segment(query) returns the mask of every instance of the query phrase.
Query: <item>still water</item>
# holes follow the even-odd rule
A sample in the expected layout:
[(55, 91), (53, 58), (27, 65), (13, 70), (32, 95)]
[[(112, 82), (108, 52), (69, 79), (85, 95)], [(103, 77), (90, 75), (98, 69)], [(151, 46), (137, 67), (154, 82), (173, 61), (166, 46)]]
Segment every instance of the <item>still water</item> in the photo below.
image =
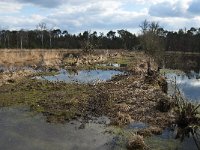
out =
[(191, 138), (185, 137), (183, 141), (182, 141), (179, 139), (175, 139), (176, 135), (176, 133), (175, 131), (170, 129), (171, 128), (166, 128), (161, 135), (156, 136), (152, 136), (148, 138), (145, 140), (148, 145), (149, 145), (150, 149), (155, 150), (199, 150), (196, 145), (193, 139), (194, 138)]
[[(171, 95), (174, 93), (175, 83), (176, 81), (176, 84), (183, 96), (188, 100), (194, 102), (200, 102), (200, 56), (182, 55), (173, 58), (173, 57), (168, 58), (165, 65), (164, 74), (167, 79), (168, 85), (168, 94)], [(191, 136), (189, 137), (185, 137), (183, 141), (180, 141), (180, 139), (175, 139), (176, 135), (176, 131), (172, 130), (170, 128), (166, 128), (161, 135), (148, 138), (146, 142), (149, 144), (151, 149), (166, 150), (170, 149), (171, 150), (198, 150), (198, 148), (194, 140)], [(200, 139), (197, 139), (198, 144), (200, 144)], [(200, 133), (198, 130), (198, 134)]]
[[(59, 124), (47, 123), (46, 120), (42, 114), (34, 114), (26, 107), (10, 107), (6, 108), (0, 108), (0, 150), (64, 150), (102, 150), (117, 149), (117, 145), (115, 143), (115, 139), (112, 134), (104, 133), (107, 129), (106, 125), (109, 121), (108, 117), (92, 118), (88, 123), (84, 124), (84, 128), (81, 127), (82, 123), (82, 120), (77, 120), (64, 124)], [(73, 82), (84, 83), (93, 83), (105, 81), (109, 80), (116, 75), (122, 74), (124, 73), (119, 71), (113, 70), (92, 70), (72, 71), (60, 70), (58, 74), (54, 76), (50, 76), (38, 77), (38, 79), (43, 79), (54, 82), (55, 81)]]
[(38, 77), (37, 79), (41, 79), (50, 81), (55, 82), (59, 81), (58, 82), (62, 81), (68, 83), (76, 82), (79, 83), (88, 83), (103, 82), (109, 80), (114, 76), (123, 74), (123, 72), (115, 70), (82, 70), (78, 71), (74, 70), (66, 70), (62, 69), (62, 71), (61, 69), (57, 75), (49, 76)]
[(189, 100), (195, 101), (199, 101), (200, 103), (200, 55), (182, 54), (175, 54), (171, 55), (167, 55), (165, 61), (165, 65), (164, 65), (166, 69), (171, 69), (171, 71), (166, 73), (165, 77), (166, 76), (168, 80), (169, 86), (169, 87), (174, 84), (170, 81), (176, 81), (176, 83), (178, 87), (184, 96)]
[[(190, 70), (186, 72), (182, 72), (175, 70), (170, 70), (170, 72), (166, 73), (165, 76), (167, 78), (168, 84), (168, 93), (169, 95), (173, 95), (175, 89), (175, 85), (174, 81), (176, 84), (183, 96), (187, 98), (190, 101), (196, 102), (200, 102), (200, 84), (199, 73), (194, 71)], [(182, 143), (180, 139), (175, 139), (176, 135), (176, 131), (170, 129), (170, 128), (166, 128), (161, 135), (151, 137), (146, 139), (146, 143), (150, 145), (150, 149), (159, 150), (189, 150), (187, 149), (194, 150), (198, 150), (198, 149), (192, 137), (185, 137)], [(198, 139), (198, 143), (200, 144), (200, 139)], [(198, 133), (200, 133), (199, 130)]]
[(187, 99), (192, 101), (196, 101), (200, 102), (200, 81), (199, 76), (200, 78), (200, 73), (195, 73), (194, 71), (190, 71), (190, 73), (183, 73), (179, 74), (173, 73), (167, 73), (166, 76), (168, 80), (169, 85), (171, 86), (175, 85), (174, 84), (175, 81), (178, 88), (179, 88), (181, 92)]
[[(3, 150), (88, 150), (95, 149), (99, 150), (110, 149), (112, 145), (108, 143), (111, 143), (113, 138), (112, 135), (105, 133), (106, 125), (100, 123), (92, 121), (86, 124), (84, 129), (79, 129), (80, 125), (81, 125), (80, 121), (74, 121), (64, 124), (51, 124), (46, 122), (44, 116), (36, 114), (31, 113), (27, 107), (13, 107), (11, 108), (0, 108), (0, 149)], [(100, 118), (101, 122), (105, 120), (107, 122), (106, 118)]]

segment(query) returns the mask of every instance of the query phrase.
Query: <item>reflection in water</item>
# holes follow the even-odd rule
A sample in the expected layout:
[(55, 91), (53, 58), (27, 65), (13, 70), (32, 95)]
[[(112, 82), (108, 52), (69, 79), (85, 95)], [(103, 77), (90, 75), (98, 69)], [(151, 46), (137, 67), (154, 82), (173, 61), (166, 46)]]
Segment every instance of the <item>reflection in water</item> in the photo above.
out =
[[(200, 85), (200, 81), (199, 76), (200, 74), (193, 71), (189, 72), (191, 73), (184, 74), (168, 73), (167, 72), (166, 76), (168, 80), (169, 86), (169, 94), (173, 94), (175, 90), (174, 87), (175, 87), (174, 82), (170, 82), (172, 81), (175, 81), (177, 86), (181, 92), (187, 99), (188, 100), (200, 102), (200, 91), (199, 93)], [(200, 148), (199, 146), (200, 142), (199, 136), (200, 132), (198, 128), (194, 129), (193, 130), (193, 126), (187, 126), (189, 127), (182, 128), (178, 128), (176, 134), (175, 138), (180, 138), (182, 142), (180, 145), (180, 148), (177, 148), (183, 150), (191, 149), (192, 146), (194, 147), (192, 149), (197, 149), (199, 150)], [(189, 144), (189, 148), (188, 146)]]
[(113, 76), (121, 74), (123, 74), (123, 72), (114, 70), (85, 70), (77, 71), (73, 73), (72, 72), (72, 71), (61, 70), (58, 75), (50, 76), (45, 76), (37, 78), (39, 79), (44, 79), (50, 81), (63, 81), (68, 83), (70, 82), (87, 83), (92, 83), (105, 81), (110, 80)]
[(107, 64), (97, 64), (100, 66), (104, 66), (117, 67), (127, 67), (127, 64), (121, 64), (113, 63), (109, 63)]
[(184, 96), (188, 99), (195, 101), (200, 101), (200, 91), (199, 93), (200, 85), (200, 55), (188, 54), (183, 54), (185, 53), (179, 54), (168, 54), (167, 52), (165, 60), (165, 67), (168, 69), (176, 69), (180, 70), (184, 72), (184, 74), (169, 73), (165, 76), (170, 80), (175, 81), (175, 77), (176, 79), (177, 85), (180, 89)]
[(33, 115), (27, 108), (23, 108), (0, 108), (0, 149), (5, 150), (80, 150), (78, 149), (85, 150), (95, 149), (99, 150), (110, 149), (108, 142), (112, 141), (112, 136), (109, 134), (105, 134), (105, 128), (103, 124), (98, 124), (91, 122), (85, 125), (85, 129), (79, 129), (81, 122), (75, 121), (65, 124), (51, 124), (47, 123), (42, 115)]
[(154, 149), (171, 150), (198, 150), (197, 146), (196, 146), (195, 142), (192, 138), (188, 138), (186, 137), (181, 143), (180, 139), (175, 139), (176, 137), (176, 131), (175, 131), (170, 128), (166, 128), (161, 135), (155, 136), (150, 137), (146, 139), (147, 144), (149, 144), (150, 148), (150, 149)]
[(178, 75), (174, 73), (170, 73), (166, 74), (167, 79), (169, 79), (169, 84), (171, 79), (171, 81), (174, 81), (176, 80), (177, 85), (183, 94), (186, 98), (194, 101), (200, 101), (200, 79), (197, 78), (200, 74), (199, 74), (192, 72), (188, 75), (184, 74)]
[[(200, 55), (175, 54), (168, 54), (165, 61), (165, 68), (170, 69), (175, 69), (183, 71), (185, 73), (179, 73), (175, 71), (171, 73), (167, 73), (166, 76), (168, 80), (169, 85), (168, 87), (169, 89), (168, 93), (173, 95), (174, 91), (174, 83), (170, 81), (176, 81), (176, 83), (181, 92), (188, 100), (200, 102), (200, 71)], [(200, 141), (199, 136), (200, 132), (197, 127), (197, 131), (187, 131), (187, 128), (183, 128), (181, 132), (181, 128), (178, 128), (174, 131), (167, 129), (166, 129), (161, 136), (159, 136), (151, 137), (150, 141), (154, 149), (158, 145), (164, 145), (163, 149), (174, 149), (187, 150), (189, 149), (194, 150), (198, 150), (199, 143)], [(179, 135), (179, 140), (174, 138), (178, 138)], [(181, 137), (183, 141), (181, 143)]]
[(176, 69), (184, 71), (187, 75), (188, 72), (190, 75), (191, 70), (193, 70), (197, 73), (199, 73), (200, 67), (200, 56), (199, 54), (195, 54), (179, 53), (166, 53), (164, 61), (164, 64), (165, 68), (170, 69)]

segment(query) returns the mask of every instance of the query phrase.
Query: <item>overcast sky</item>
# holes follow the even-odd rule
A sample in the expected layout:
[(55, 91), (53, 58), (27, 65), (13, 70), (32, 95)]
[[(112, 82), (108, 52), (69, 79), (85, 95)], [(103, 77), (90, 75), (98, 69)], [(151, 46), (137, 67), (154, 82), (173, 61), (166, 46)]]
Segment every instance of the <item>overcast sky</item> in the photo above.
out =
[(0, 28), (7, 29), (15, 30), (24, 29), (35, 29), (37, 24), (41, 22), (45, 22), (49, 28), (56, 27), (62, 29), (62, 30), (66, 29), (71, 33), (75, 33), (82, 32), (86, 30), (107, 31), (109, 30), (126, 29), (136, 33), (140, 31), (138, 27), (141, 22), (146, 19), (152, 21), (158, 21), (163, 28), (170, 30), (177, 30), (180, 28), (200, 27), (200, 0), (0, 0)]

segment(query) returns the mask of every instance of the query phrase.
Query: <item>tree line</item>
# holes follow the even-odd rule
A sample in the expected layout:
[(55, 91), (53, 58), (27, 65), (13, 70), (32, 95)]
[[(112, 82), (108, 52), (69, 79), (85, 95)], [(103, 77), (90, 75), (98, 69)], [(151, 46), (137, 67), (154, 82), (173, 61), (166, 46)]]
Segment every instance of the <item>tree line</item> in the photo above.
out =
[(71, 49), (81, 49), (85, 48), (102, 49), (116, 49), (139, 50), (144, 50), (148, 53), (156, 54), (157, 52), (168, 51), (198, 52), (200, 52), (200, 28), (196, 28), (192, 27), (189, 30), (185, 29), (181, 29), (178, 31), (168, 31), (164, 29), (160, 26), (158, 22), (144, 20), (140, 25), (141, 33), (137, 36), (127, 30), (122, 29), (115, 31), (112, 30), (107, 33), (98, 33), (95, 31), (84, 31), (83, 33), (75, 34), (70, 34), (67, 30), (55, 29), (49, 29), (45, 23), (39, 23), (35, 30), (22, 30), (16, 31), (4, 30), (0, 30), (0, 48), (23, 49), (34, 49), (38, 48), (47, 49), (56, 49), (60, 48)]
[(79, 33), (78, 35), (73, 34), (69, 34), (67, 30), (55, 29), (47, 29), (46, 24), (44, 23), (40, 23), (35, 30), (24, 30), (16, 31), (4, 30), (0, 30), (0, 48), (7, 48), (30, 49), (40, 48), (49, 49), (55, 49), (59, 48), (72, 49), (80, 49), (87, 45), (89, 43), (93, 48), (100, 49), (131, 49), (137, 45), (139, 44), (138, 37), (137, 39), (136, 35), (126, 30), (119, 30), (116, 32), (111, 30), (107, 34), (101, 33), (98, 34), (96, 31), (90, 32), (92, 31), (84, 31), (83, 33)]

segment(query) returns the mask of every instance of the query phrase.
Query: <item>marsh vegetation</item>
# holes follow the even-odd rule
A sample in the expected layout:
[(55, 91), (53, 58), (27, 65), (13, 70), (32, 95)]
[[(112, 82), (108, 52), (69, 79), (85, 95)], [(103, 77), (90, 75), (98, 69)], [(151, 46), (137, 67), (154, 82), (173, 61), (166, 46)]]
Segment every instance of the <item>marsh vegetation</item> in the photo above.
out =
[[(77, 138), (85, 142), (86, 145), (78, 145), (77, 141), (71, 142), (70, 149), (75, 147), (80, 150), (82, 146), (89, 149), (97, 149), (96, 145), (101, 149), (154, 149), (154, 147), (161, 147), (169, 141), (173, 143), (172, 147), (181, 149), (187, 136), (193, 138), (197, 146), (193, 148), (198, 148), (199, 144), (199, 106), (185, 100), (182, 89), (178, 82), (174, 85), (178, 85), (177, 90), (171, 90), (171, 84), (165, 79), (172, 79), (170, 70), (159, 71), (158, 64), (153, 58), (143, 52), (138, 52), (122, 50), (114, 50), (110, 51), (104, 50), (95, 50), (90, 53), (86, 53), (78, 50), (53, 50), (49, 51), (43, 50), (26, 50), (22, 51), (12, 50), (13, 51), (3, 50), (0, 55), (1, 72), (0, 75), (0, 105), (2, 114), (8, 115), (15, 111), (20, 116), (10, 122), (6, 121), (6, 117), (2, 117), (2, 123), (12, 133), (1, 130), (6, 139), (12, 139), (11, 143), (1, 144), (3, 148), (8, 149), (8, 145), (13, 146), (17, 140), (16, 136), (22, 134), (19, 144), (19, 149), (25, 149), (36, 146), (36, 143), (43, 147), (42, 141), (46, 139), (53, 140), (46, 137), (42, 138), (40, 142), (34, 141), (42, 134), (38, 134), (41, 129), (40, 124), (43, 124), (47, 130), (51, 128), (53, 134), (63, 132), (59, 129), (62, 125), (62, 130), (69, 129), (76, 133)], [(16, 130), (13, 126), (19, 126), (23, 121), (18, 121), (25, 118), (27, 114), (30, 121), (24, 126), (26, 130), (29, 125), (37, 124), (38, 132), (33, 139), (30, 138), (26, 140), (34, 140), (32, 144), (24, 140), (24, 130)], [(62, 140), (51, 144), (53, 150), (59, 142), (61, 149), (69, 146), (69, 143), (65, 145)], [(163, 134), (174, 134), (177, 133), (174, 139), (165, 137), (166, 141), (162, 141)], [(78, 137), (83, 135), (97, 138), (84, 140)], [(97, 139), (96, 143), (86, 146), (88, 142)], [(71, 139), (74, 134), (70, 134), (63, 139)], [(175, 138), (179, 138), (183, 140), (183, 144), (178, 142)], [(30, 144), (24, 146), (20, 141), (23, 141)], [(173, 128), (173, 133), (170, 125), (174, 125), (178, 128)], [(182, 71), (172, 72), (177, 75)], [(166, 61), (164, 65), (170, 68)], [(198, 78), (195, 78), (195, 83), (198, 83)], [(175, 70), (181, 68), (171, 68)], [(176, 94), (171, 94), (170, 90)], [(167, 145), (164, 149), (168, 149)]]

